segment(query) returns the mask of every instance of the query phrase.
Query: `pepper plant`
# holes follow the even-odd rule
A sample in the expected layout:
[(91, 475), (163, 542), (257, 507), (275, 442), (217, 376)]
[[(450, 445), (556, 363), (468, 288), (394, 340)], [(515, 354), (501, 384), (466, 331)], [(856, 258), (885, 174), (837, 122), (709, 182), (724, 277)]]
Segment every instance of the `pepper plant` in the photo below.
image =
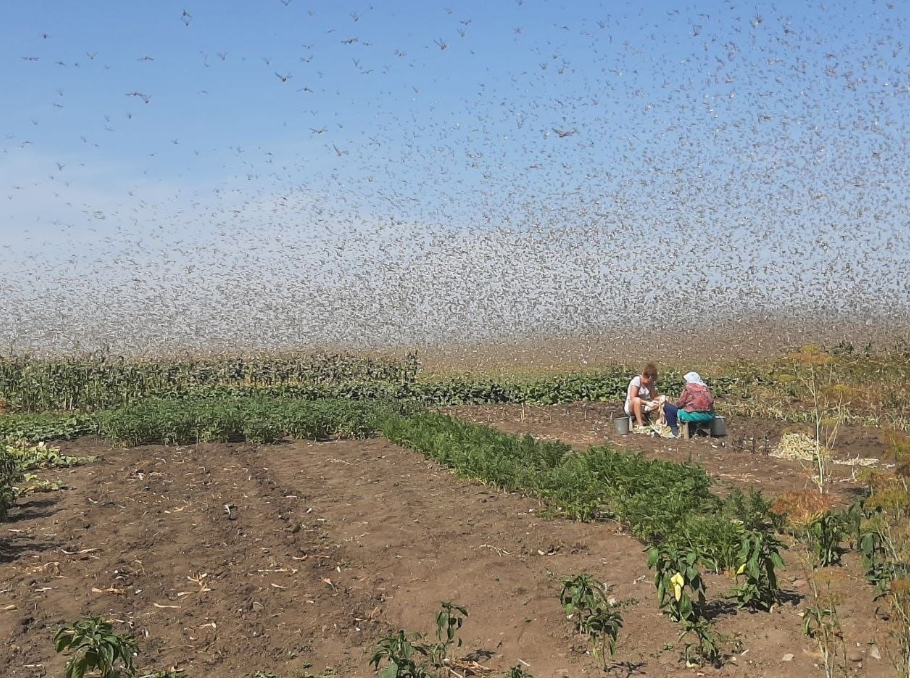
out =
[(739, 566), (736, 572), (737, 586), (734, 591), (740, 607), (748, 607), (754, 609), (768, 611), (780, 598), (780, 590), (775, 571), (775, 567), (783, 567), (784, 562), (779, 553), (782, 543), (772, 534), (758, 530), (749, 530), (742, 535), (738, 555)]
[(591, 643), (594, 656), (603, 659), (605, 671), (607, 667), (606, 661), (607, 651), (611, 657), (615, 653), (618, 634), (623, 625), (621, 612), (609, 602), (602, 585), (589, 574), (581, 574), (563, 579), (563, 585), (560, 595), (560, 600), (567, 618), (573, 621), (576, 631), (587, 635)]
[(65, 678), (82, 678), (89, 672), (97, 672), (101, 678), (130, 678), (136, 675), (132, 657), (139, 651), (133, 636), (124, 636), (114, 633), (111, 623), (97, 616), (88, 616), (76, 621), (71, 625), (60, 628), (54, 638), (56, 652), (69, 651), (73, 653), (66, 666)]

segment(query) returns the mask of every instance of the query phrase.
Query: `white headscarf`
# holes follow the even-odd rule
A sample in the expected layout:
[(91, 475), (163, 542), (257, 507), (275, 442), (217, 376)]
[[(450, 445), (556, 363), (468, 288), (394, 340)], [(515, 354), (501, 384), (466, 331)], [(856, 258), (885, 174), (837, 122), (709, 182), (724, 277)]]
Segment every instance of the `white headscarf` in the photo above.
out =
[(684, 378), (687, 383), (696, 384), (703, 386), (706, 386), (697, 372), (692, 371), (684, 375)]

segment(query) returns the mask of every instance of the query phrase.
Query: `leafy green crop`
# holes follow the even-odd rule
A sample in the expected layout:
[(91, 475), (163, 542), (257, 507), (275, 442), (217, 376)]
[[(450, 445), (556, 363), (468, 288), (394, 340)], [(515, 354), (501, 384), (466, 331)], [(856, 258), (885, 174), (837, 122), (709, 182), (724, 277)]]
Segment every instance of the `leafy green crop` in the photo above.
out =
[(15, 503), (16, 493), (15, 485), (22, 479), (22, 471), (16, 459), (2, 447), (0, 447), (0, 521), (6, 520), (9, 509)]
[(680, 639), (690, 634), (695, 636), (696, 644), (689, 643), (684, 647), (687, 666), (696, 663), (696, 657), (713, 664), (717, 663), (720, 657), (719, 636), (713, 631), (713, 622), (705, 614), (706, 588), (698, 566), (706, 556), (693, 547), (681, 547), (668, 542), (648, 548), (648, 567), (655, 569), (655, 586), (657, 590), (659, 605), (669, 618), (681, 625)]
[[(693, 464), (645, 459), (641, 454), (616, 451), (606, 446), (594, 447), (580, 455), (563, 443), (536, 440), (530, 436), (512, 435), (436, 413), (428, 413), (410, 417), (391, 416), (383, 420), (380, 431), (392, 441), (417, 450), (441, 463), (454, 468), (460, 476), (490, 483), (507, 490), (528, 492), (542, 497), (557, 513), (580, 520), (615, 519), (629, 526), (632, 533), (645, 540), (659, 540), (669, 535), (690, 534), (695, 541), (703, 520), (712, 519), (711, 529), (700, 530), (707, 551), (723, 566), (731, 565), (742, 528), (722, 515), (723, 502), (710, 492), (711, 480), (704, 470)], [(728, 539), (720, 544), (712, 535)]]
[(374, 434), (386, 413), (401, 411), (398, 404), (361, 401), (302, 401), (290, 399), (261, 397), (212, 400), (150, 400), (115, 410), (97, 413), (99, 434), (127, 446), (150, 444), (193, 444), (199, 442), (225, 442), (236, 438), (258, 443), (269, 443), (286, 436), (301, 439), (318, 439), (330, 437), (362, 438)]
[(773, 534), (759, 531), (747, 531), (742, 536), (737, 558), (740, 564), (736, 572), (737, 584), (735, 594), (740, 606), (761, 610), (769, 610), (780, 598), (781, 594), (776, 575), (776, 568), (783, 567), (784, 563), (778, 551), (784, 546)]
[(44, 413), (40, 414), (12, 414), (0, 415), (0, 438), (9, 436), (30, 442), (45, 442), (54, 440), (71, 439), (96, 432), (97, 426), (95, 419), (90, 415), (66, 413)]
[(607, 669), (607, 651), (610, 656), (614, 655), (619, 631), (623, 625), (622, 613), (607, 599), (603, 586), (589, 575), (585, 573), (563, 579), (563, 585), (560, 595), (560, 600), (567, 618), (573, 621), (576, 632), (587, 635), (592, 645), (594, 657), (600, 656), (605, 670)]
[(444, 600), (440, 605), (440, 609), (436, 616), (436, 643), (424, 643), (424, 635), (418, 632), (409, 632), (401, 630), (380, 640), (375, 649), (370, 662), (377, 671), (382, 663), (384, 667), (379, 674), (379, 678), (436, 678), (425, 664), (429, 662), (436, 668), (442, 668), (447, 660), (449, 651), (453, 646), (460, 647), (462, 642), (456, 636), (468, 614), (467, 610), (464, 606)]
[(82, 457), (62, 455), (58, 447), (49, 446), (42, 442), (32, 444), (26, 441), (11, 437), (0, 443), (0, 448), (13, 457), (21, 471), (30, 471), (49, 468), (67, 468), (96, 461), (97, 457), (91, 456)]
[(135, 641), (131, 636), (122, 636), (113, 632), (112, 624), (99, 617), (84, 617), (71, 625), (60, 628), (54, 637), (55, 649), (58, 653), (68, 651), (73, 653), (66, 666), (65, 678), (81, 678), (90, 672), (97, 672), (101, 678), (123, 678), (135, 676), (136, 672), (133, 665), (133, 656), (139, 651)]
[(51, 410), (95, 410), (115, 407), (149, 398), (176, 398), (204, 394), (206, 388), (225, 396), (225, 389), (313, 389), (325, 398), (334, 388), (336, 397), (344, 397), (346, 389), (356, 390), (358, 385), (384, 385), (387, 394), (397, 386), (414, 382), (419, 368), (415, 353), (402, 360), (361, 357), (343, 354), (279, 355), (255, 357), (236, 357), (190, 358), (170, 360), (128, 360), (104, 354), (54, 359), (36, 359), (26, 356), (0, 358), (0, 398), (14, 411), (35, 412)]

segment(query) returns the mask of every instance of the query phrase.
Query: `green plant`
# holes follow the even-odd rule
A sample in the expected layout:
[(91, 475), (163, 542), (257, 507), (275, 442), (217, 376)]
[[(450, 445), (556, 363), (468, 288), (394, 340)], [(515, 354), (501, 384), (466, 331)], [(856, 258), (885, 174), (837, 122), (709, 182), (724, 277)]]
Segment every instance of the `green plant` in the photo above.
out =
[(26, 473), (22, 477), (22, 484), (18, 485), (13, 488), (16, 497), (24, 496), (35, 493), (52, 492), (61, 490), (67, 487), (61, 480), (51, 480), (38, 477), (36, 474)]
[(436, 618), (436, 634), (437, 642), (429, 647), (429, 654), (434, 665), (438, 667), (442, 666), (450, 648), (454, 643), (457, 647), (461, 647), (461, 639), (457, 637), (457, 633), (468, 615), (467, 608), (444, 600)]
[(567, 577), (562, 580), (563, 586), (560, 595), (560, 600), (567, 618), (573, 621), (576, 632), (587, 635), (592, 646), (594, 656), (602, 659), (606, 670), (607, 651), (611, 657), (615, 653), (618, 634), (623, 625), (621, 612), (610, 604), (602, 585), (589, 574), (580, 574), (573, 577)]
[(399, 403), (380, 401), (315, 400), (310, 401), (259, 396), (255, 397), (223, 397), (211, 399), (148, 400), (114, 410), (96, 413), (100, 435), (127, 446), (147, 444), (194, 444), (200, 442), (222, 442), (241, 437), (253, 443), (269, 443), (286, 436), (302, 439), (317, 439), (330, 437), (361, 438), (374, 434), (383, 417), (401, 410)]
[(734, 591), (740, 607), (748, 607), (761, 610), (769, 610), (780, 599), (780, 589), (778, 585), (775, 568), (783, 567), (784, 563), (779, 553), (782, 543), (772, 534), (755, 530), (751, 530), (742, 535), (740, 546), (737, 556), (739, 566), (736, 572), (737, 585)]
[(48, 441), (62, 439), (69, 439), (96, 432), (97, 424), (93, 416), (82, 414), (48, 412), (40, 414), (0, 414), (0, 438), (7, 436), (31, 442)]
[(824, 567), (839, 563), (841, 558), (840, 546), (845, 536), (846, 530), (845, 518), (830, 511), (825, 511), (808, 525), (806, 529), (806, 537), (815, 554), (818, 564)]
[(94, 456), (86, 456), (82, 457), (62, 455), (59, 447), (49, 446), (43, 442), (33, 444), (26, 440), (13, 437), (8, 437), (4, 443), (0, 443), (1, 447), (16, 460), (22, 471), (29, 471), (50, 468), (66, 468), (91, 463), (98, 459)]
[(771, 528), (778, 529), (782, 527), (780, 519), (773, 511), (773, 501), (767, 498), (760, 490), (750, 489), (748, 496), (738, 488), (733, 488), (724, 500), (723, 505), (723, 514), (734, 520), (739, 521), (745, 530), (755, 530)]
[(54, 638), (56, 652), (70, 651), (72, 655), (66, 666), (65, 678), (82, 678), (89, 672), (97, 672), (100, 678), (123, 678), (135, 676), (133, 657), (139, 650), (132, 636), (124, 636), (114, 633), (112, 624), (100, 617), (91, 616), (80, 619), (68, 626), (60, 627)]
[(654, 583), (657, 590), (659, 607), (674, 621), (680, 622), (693, 619), (705, 605), (705, 586), (698, 567), (702, 555), (694, 548), (682, 548), (670, 543), (664, 543), (647, 548), (647, 567), (655, 569)]
[(416, 354), (412, 353), (401, 359), (359, 356), (347, 354), (277, 354), (254, 356), (194, 356), (178, 359), (127, 359), (101, 352), (89, 355), (47, 359), (18, 356), (0, 357), (0, 396), (14, 412), (35, 412), (53, 410), (84, 411), (114, 408), (151, 398), (178, 398), (211, 395), (250, 395), (262, 390), (269, 390), (270, 394), (313, 398), (394, 395), (399, 388), (415, 383), (419, 367)]
[(16, 494), (16, 484), (23, 479), (21, 469), (16, 459), (0, 445), (0, 522), (7, 518), (8, 512), (15, 502)]
[(423, 663), (421, 657), (439, 669), (448, 659), (448, 652), (453, 645), (460, 647), (461, 641), (457, 638), (457, 634), (469, 612), (464, 606), (448, 601), (443, 601), (435, 618), (436, 626), (436, 643), (424, 643), (424, 635), (418, 632), (408, 632), (401, 630), (396, 634), (389, 635), (379, 641), (370, 662), (378, 672), (381, 664), (386, 664), (379, 674), (379, 678), (436, 678)]
[(533, 678), (532, 674), (525, 671), (521, 665), (516, 665), (508, 671), (504, 673), (502, 678)]
[(830, 581), (826, 582), (823, 590), (819, 585), (818, 578), (810, 573), (808, 580), (812, 597), (812, 604), (806, 609), (803, 619), (802, 630), (805, 636), (816, 641), (822, 656), (826, 678), (833, 678), (838, 673), (847, 676), (846, 648), (837, 610), (837, 600), (830, 588)]
[(721, 655), (720, 644), (721, 638), (714, 630), (713, 622), (704, 617), (700, 616), (692, 620), (683, 620), (683, 629), (679, 636), (679, 641), (690, 634), (695, 636), (697, 644), (686, 643), (684, 650), (686, 665), (690, 667), (704, 661), (715, 665), (719, 662)]
[(396, 634), (387, 636), (379, 641), (370, 662), (378, 672), (381, 663), (385, 662), (385, 667), (378, 673), (378, 678), (433, 678), (431, 674), (417, 661), (419, 657), (427, 657), (430, 653), (422, 641), (423, 634), (401, 630)]
[(647, 566), (655, 569), (654, 583), (657, 589), (659, 606), (672, 620), (680, 623), (682, 629), (679, 635), (679, 641), (690, 634), (695, 636), (696, 644), (686, 643), (684, 650), (685, 662), (691, 666), (700, 659), (716, 665), (720, 658), (719, 637), (713, 630), (713, 623), (705, 615), (705, 585), (697, 565), (702, 561), (702, 554), (691, 546), (681, 547), (671, 543), (664, 543), (647, 548), (648, 557)]
[(529, 436), (512, 435), (436, 413), (426, 413), (408, 417), (388, 416), (380, 425), (381, 432), (392, 442), (416, 449), (439, 462), (455, 469), (459, 476), (493, 484), (508, 491), (521, 490), (541, 496), (554, 513), (582, 520), (614, 518), (628, 525), (633, 534), (644, 539), (652, 539), (666, 535), (690, 514), (716, 511), (720, 502), (710, 491), (711, 479), (704, 470), (694, 465), (645, 459), (641, 454), (620, 452), (605, 446), (593, 447), (584, 454), (577, 454), (569, 446), (559, 442), (535, 440)]

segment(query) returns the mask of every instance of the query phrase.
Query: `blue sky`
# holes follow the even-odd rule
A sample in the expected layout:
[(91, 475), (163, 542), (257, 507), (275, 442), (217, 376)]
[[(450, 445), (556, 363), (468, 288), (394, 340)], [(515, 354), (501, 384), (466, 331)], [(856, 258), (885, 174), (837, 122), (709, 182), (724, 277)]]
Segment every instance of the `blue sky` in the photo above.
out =
[[(299, 0), (127, 3), (6, 0), (0, 10), (0, 76), (9, 94), (0, 112), (0, 253), (0, 283), (10, 299), (84, 300), (116, 293), (129, 305), (150, 309), (172, 297), (207, 306), (204, 293), (225, 265), (250, 288), (237, 300), (220, 291), (219, 305), (246, 304), (273, 286), (273, 271), (318, 271), (297, 281), (302, 291), (326, 284), (340, 296), (330, 307), (365, 306), (352, 316), (371, 334), (378, 325), (412, 337), (460, 332), (443, 309), (454, 294), (470, 295), (481, 326), (553, 326), (575, 330), (601, 326), (605, 320), (592, 313), (581, 324), (559, 314), (579, 297), (573, 286), (653, 304), (698, 279), (692, 294), (723, 293), (723, 311), (789, 304), (798, 312), (825, 309), (833, 298), (893, 313), (895, 295), (907, 297), (906, 280), (886, 272), (907, 263), (907, 131), (910, 120), (906, 2), (697, 3), (417, 2), (305, 2)], [(500, 297), (514, 309), (531, 288), (541, 311), (520, 317), (484, 301), (489, 278), (501, 277)], [(667, 291), (631, 283), (635, 258), (655, 259), (653, 275)], [(15, 322), (60, 316), (45, 302), (16, 310)], [(464, 288), (441, 285), (441, 270), (463, 270)], [(429, 260), (439, 267), (407, 280), (407, 267)], [(175, 283), (175, 272), (188, 266), (200, 277)], [(710, 261), (701, 256), (706, 239), (719, 244)], [(423, 324), (413, 325), (413, 305), (426, 309)]]

